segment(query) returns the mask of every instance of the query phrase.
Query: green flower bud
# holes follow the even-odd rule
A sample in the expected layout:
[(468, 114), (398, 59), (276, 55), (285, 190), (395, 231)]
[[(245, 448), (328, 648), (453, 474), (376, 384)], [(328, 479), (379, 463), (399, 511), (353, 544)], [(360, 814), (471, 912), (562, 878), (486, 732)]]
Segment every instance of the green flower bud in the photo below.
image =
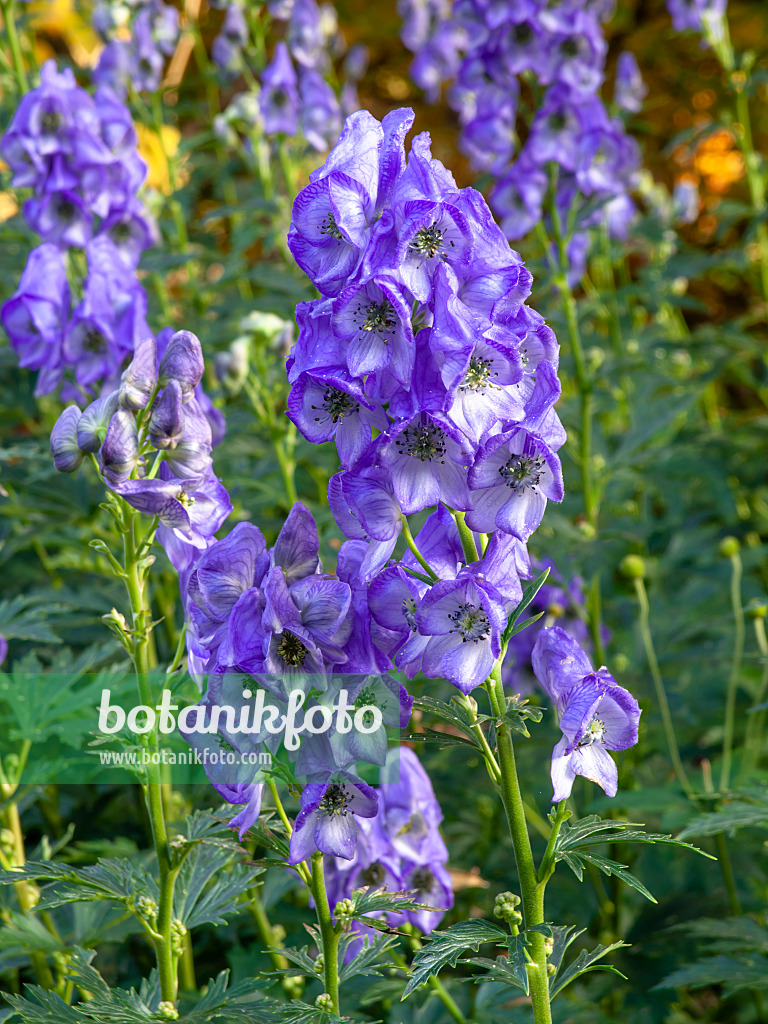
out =
[(737, 537), (731, 536), (727, 536), (721, 540), (718, 550), (720, 555), (725, 558), (731, 558), (737, 555), (740, 549), (740, 543)]
[(511, 892), (507, 891), (501, 893), (496, 896), (493, 913), (498, 919), (506, 921), (512, 928), (515, 933), (517, 928), (522, 922), (522, 915), (517, 909), (521, 901), (520, 897)]
[(157, 903), (153, 898), (146, 896), (140, 896), (136, 902), (136, 911), (143, 919), (150, 920), (155, 919), (159, 908)]
[(327, 993), (322, 993), (315, 999), (315, 1006), (322, 1011), (332, 1012), (334, 1008), (332, 997)]
[(171, 1001), (162, 1001), (158, 1004), (157, 1015), (161, 1020), (177, 1020), (179, 1017), (179, 1012)]
[(453, 697), (454, 702), (468, 713), (473, 720), (476, 718), (478, 711), (478, 705), (475, 699), (468, 695), (461, 694)]
[(622, 574), (632, 579), (643, 579), (646, 575), (646, 565), (644, 559), (637, 555), (627, 555), (621, 562), (619, 567)]
[(745, 611), (748, 617), (752, 619), (764, 619), (768, 613), (768, 603), (765, 599), (761, 600), (757, 599), (752, 599), (746, 606)]
[(347, 931), (351, 926), (355, 909), (355, 905), (353, 901), (345, 898), (335, 904), (334, 915), (338, 924), (340, 924), (343, 930)]

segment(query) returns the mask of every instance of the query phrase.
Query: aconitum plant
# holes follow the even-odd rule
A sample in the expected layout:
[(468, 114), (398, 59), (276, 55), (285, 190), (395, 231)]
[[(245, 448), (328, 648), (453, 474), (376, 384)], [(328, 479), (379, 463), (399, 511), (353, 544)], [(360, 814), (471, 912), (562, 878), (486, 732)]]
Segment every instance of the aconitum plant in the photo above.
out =
[(59, 72), (52, 60), (41, 68), (40, 85), (24, 96), (0, 144), (0, 149), (13, 174), (12, 185), (33, 190), (22, 209), (29, 226), (42, 237), (42, 244), (31, 252), (15, 293), (3, 306), (0, 318), (22, 368), (38, 371), (36, 394), (48, 394), (63, 385), (62, 397), (81, 401), (105, 386), (115, 385), (122, 362), (150, 333), (146, 320), (147, 296), (135, 273), (143, 251), (154, 244), (158, 230), (137, 195), (147, 170), (137, 151), (137, 134), (128, 109), (108, 85), (99, 86), (93, 96), (77, 85), (71, 69)]
[[(258, 87), (237, 95), (217, 121), (217, 130), (223, 138), (242, 131), (247, 139), (247, 149), (259, 148), (263, 136), (282, 146), (298, 137), (317, 152), (326, 152), (340, 131), (342, 114), (351, 112), (359, 106), (355, 87), (367, 66), (367, 51), (359, 43), (349, 49), (338, 27), (335, 8), (329, 3), (319, 4), (314, 0), (293, 0), (289, 3), (269, 4), (265, 10), (258, 10), (238, 0), (226, 4), (221, 30), (213, 42), (211, 55), (225, 81), (231, 82), (244, 75), (248, 81), (258, 80)], [(275, 29), (277, 38), (270, 46), (269, 60), (264, 60), (264, 39), (272, 36)], [(344, 56), (337, 72), (333, 65)]]
[[(435, 99), (443, 82), (451, 82), (447, 95), (461, 123), (460, 144), (477, 170), (490, 173), (495, 178), (489, 201), (508, 239), (519, 239), (547, 218), (549, 238), (567, 240), (567, 264), (562, 268), (573, 282), (582, 277), (589, 247), (588, 228), (602, 225), (611, 236), (624, 238), (635, 210), (631, 196), (639, 167), (639, 151), (619, 118), (610, 115), (599, 93), (605, 76), (606, 45), (600, 21), (611, 14), (612, 4), (596, 0), (552, 4), (539, 0), (524, 4), (491, 5), (473, 0), (439, 4), (417, 0), (399, 5), (404, 19), (402, 40), (416, 55), (411, 71), (415, 81)], [(616, 102), (621, 110), (638, 111), (644, 88), (635, 64), (631, 84), (627, 79), (629, 55), (623, 55)], [(521, 109), (520, 75), (535, 85), (533, 94), (541, 99), (529, 110)]]

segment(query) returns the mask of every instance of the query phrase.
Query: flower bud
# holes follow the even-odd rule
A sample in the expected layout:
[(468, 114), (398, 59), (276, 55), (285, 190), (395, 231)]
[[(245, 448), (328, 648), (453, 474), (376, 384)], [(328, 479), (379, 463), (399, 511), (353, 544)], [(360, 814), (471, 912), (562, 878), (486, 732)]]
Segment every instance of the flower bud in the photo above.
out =
[(136, 422), (132, 412), (120, 409), (111, 419), (100, 453), (101, 462), (104, 469), (118, 476), (127, 476), (135, 469), (139, 461), (139, 448)]
[(197, 386), (202, 378), (204, 370), (204, 362), (200, 343), (197, 337), (189, 331), (179, 331), (174, 334), (169, 341), (158, 370), (158, 379), (161, 386), (165, 387), (171, 379), (176, 379), (180, 384), (185, 403), (191, 399)]
[(119, 392), (119, 403), (121, 407), (136, 411), (145, 408), (149, 402), (157, 383), (157, 345), (154, 337), (150, 336), (136, 347), (133, 359), (122, 375)]
[(644, 559), (637, 555), (627, 555), (621, 562), (619, 567), (622, 574), (632, 579), (643, 579), (646, 575), (646, 565)]
[(177, 1020), (179, 1017), (179, 1012), (171, 1001), (164, 1000), (158, 1003), (157, 1016), (163, 1020)]
[(227, 393), (233, 395), (239, 392), (248, 374), (249, 366), (250, 343), (248, 338), (242, 337), (232, 342), (228, 351), (217, 353), (215, 360), (215, 367), (217, 378)]
[(730, 558), (734, 557), (739, 553), (740, 545), (738, 538), (731, 536), (727, 536), (721, 540), (718, 550), (720, 555), (725, 558)]
[(148, 431), (150, 441), (155, 448), (163, 450), (176, 448), (184, 433), (185, 417), (181, 384), (175, 379), (171, 379), (152, 409)]
[(184, 412), (185, 421), (182, 439), (174, 447), (166, 449), (165, 461), (173, 474), (179, 478), (186, 479), (202, 475), (207, 471), (211, 464), (212, 435), (210, 425), (197, 400), (193, 398), (186, 406)]
[(62, 413), (56, 422), (51, 432), (50, 445), (56, 470), (68, 473), (76, 471), (83, 461), (83, 454), (78, 447), (77, 440), (77, 430), (81, 415), (80, 409), (73, 405), (67, 407)]
[(325, 992), (318, 995), (315, 1001), (315, 1006), (320, 1010), (328, 1012), (332, 1012), (334, 1008), (332, 996)]
[(474, 721), (478, 712), (478, 705), (476, 700), (469, 695), (461, 694), (453, 697), (454, 702), (466, 711)]
[(522, 922), (522, 914), (516, 909), (521, 902), (521, 898), (510, 891), (500, 893), (496, 896), (493, 914), (499, 919), (504, 920), (510, 925), (513, 930), (517, 929)]
[(753, 599), (746, 605), (745, 612), (750, 619), (764, 619), (768, 613), (768, 603), (765, 599), (761, 600), (757, 599)]
[(110, 394), (97, 400), (86, 407), (79, 421), (77, 431), (77, 443), (80, 450), (85, 453), (94, 453), (98, 452), (104, 441), (111, 419), (118, 409), (118, 392), (114, 391)]

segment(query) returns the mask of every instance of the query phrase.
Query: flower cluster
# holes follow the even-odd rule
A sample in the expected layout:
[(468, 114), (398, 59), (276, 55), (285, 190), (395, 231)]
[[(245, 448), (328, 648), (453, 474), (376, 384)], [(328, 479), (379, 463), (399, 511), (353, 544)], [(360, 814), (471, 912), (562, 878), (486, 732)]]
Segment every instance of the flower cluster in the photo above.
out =
[[(347, 540), (341, 554), (354, 551), (372, 622), (372, 653), (381, 669), (393, 663), (407, 673), (446, 678), (465, 693), (483, 683), (499, 656), (508, 615), (522, 595), (520, 576), (531, 576), (526, 544), (540, 522), (548, 499), (562, 500), (562, 473), (557, 451), (566, 437), (553, 407), (560, 393), (557, 342), (542, 318), (525, 304), (532, 279), (494, 221), (480, 193), (458, 188), (449, 172), (430, 153), (428, 134), (415, 137), (406, 163), (403, 141), (414, 115), (404, 108), (387, 115), (381, 124), (362, 110), (348, 118), (339, 142), (296, 199), (289, 241), (291, 252), (324, 297), (297, 307), (299, 335), (289, 360), (289, 415), (308, 440), (320, 442), (335, 438), (343, 470), (331, 482), (328, 501)], [(435, 507), (413, 542), (406, 517)], [(389, 564), (401, 532), (412, 549), (400, 562)]]
[[(297, 777), (304, 781), (300, 811), (291, 840), (291, 863), (300, 862), (316, 850), (349, 859), (354, 855), (358, 818), (376, 814), (376, 795), (354, 772), (359, 760), (382, 765), (386, 755), (385, 727), (404, 728), (410, 716), (412, 700), (400, 683), (390, 676), (369, 674), (370, 618), (364, 592), (356, 582), (358, 564), (352, 551), (340, 554), (336, 578), (323, 573), (319, 558), (319, 538), (312, 515), (303, 504), (295, 504), (271, 550), (258, 528), (249, 523), (239, 523), (226, 538), (214, 543), (200, 555), (187, 579), (185, 601), (189, 623), (187, 642), (193, 660), (209, 675), (202, 706), (229, 705), (264, 691), (283, 714), (298, 691), (308, 700), (307, 708), (324, 718), (342, 703), (344, 708), (378, 708), (383, 726), (370, 734), (354, 729), (309, 734), (294, 748), (286, 744)], [(245, 831), (258, 816), (260, 805), (259, 774), (251, 768), (233, 780), (231, 771), (215, 767), (209, 777), (228, 801), (246, 805), (247, 814), (235, 821)], [(218, 736), (237, 754), (274, 750), (279, 743), (267, 727), (244, 734), (219, 726)], [(209, 741), (189, 735), (190, 743)]]
[[(508, 239), (519, 239), (541, 220), (546, 203), (551, 200), (552, 235), (569, 239), (568, 264), (572, 277), (580, 277), (589, 244), (587, 228), (603, 223), (612, 235), (623, 237), (635, 209), (629, 195), (639, 166), (638, 150), (619, 118), (610, 116), (599, 94), (605, 71), (606, 45), (600, 23), (613, 6), (603, 0), (570, 0), (556, 5), (540, 0), (519, 4), (490, 4), (476, 0), (457, 0), (452, 6), (432, 0), (413, 0), (400, 6), (404, 15), (403, 40), (417, 55), (412, 71), (416, 80), (435, 96), (442, 80), (454, 79), (448, 97), (460, 117), (462, 146), (475, 168), (492, 173), (496, 181), (490, 201)], [(624, 56), (621, 63), (615, 104), (628, 110), (638, 109), (644, 86), (631, 57)], [(519, 118), (520, 75), (530, 78), (542, 91), (538, 108)]]
[(718, 24), (724, 16), (727, 6), (727, 0), (667, 0), (667, 6), (675, 31), (682, 31), (690, 30), (705, 33), (716, 31)]
[[(259, 75), (260, 90), (257, 98), (247, 94), (236, 97), (218, 123), (219, 134), (245, 123), (258, 128), (268, 137), (294, 137), (300, 134), (317, 151), (326, 151), (340, 130), (342, 111), (349, 112), (357, 108), (356, 83), (365, 71), (367, 60), (367, 49), (358, 45), (346, 50), (346, 44), (338, 28), (335, 9), (329, 3), (319, 6), (315, 0), (269, 3), (269, 17), (277, 23), (285, 22), (284, 36), (274, 45), (271, 60)], [(249, 37), (247, 17), (257, 17), (256, 12), (248, 12), (241, 0), (227, 5), (222, 30), (213, 43), (212, 55), (225, 77), (237, 78), (246, 66), (245, 51)], [(330, 81), (336, 79), (333, 62), (343, 56), (342, 87), (339, 97)]]
[(156, 91), (160, 85), (166, 57), (173, 55), (179, 32), (177, 9), (161, 0), (134, 0), (126, 4), (100, 0), (94, 7), (92, 18), (93, 26), (106, 43), (93, 76), (97, 84), (110, 86), (118, 95), (124, 96), (128, 90), (145, 91)]
[(560, 627), (549, 627), (541, 630), (532, 653), (532, 661), (535, 675), (557, 710), (563, 736), (554, 748), (551, 767), (551, 776), (554, 789), (553, 802), (557, 803), (570, 795), (574, 779), (579, 774), (601, 786), (609, 797), (617, 793), (617, 767), (607, 751), (627, 749), (637, 742), (640, 708), (634, 697), (617, 683), (604, 666), (595, 671), (578, 643)]
[(53, 429), (50, 442), (56, 470), (74, 473), (87, 455), (96, 459), (106, 485), (135, 509), (158, 519), (158, 538), (177, 571), (189, 570), (199, 553), (211, 545), (213, 536), (233, 509), (226, 491), (212, 471), (211, 449), (223, 435), (223, 420), (202, 390), (203, 359), (199, 341), (191, 332), (164, 330), (156, 339), (151, 336), (138, 345), (133, 360), (122, 375), (119, 387), (81, 410), (73, 404), (64, 409)]
[(137, 136), (129, 111), (108, 86), (99, 87), (93, 97), (77, 85), (70, 69), (58, 72), (52, 60), (41, 68), (41, 84), (23, 97), (0, 146), (13, 175), (12, 185), (34, 190), (22, 209), (28, 222), (44, 242), (31, 252), (14, 296), (4, 304), (0, 318), (22, 367), (38, 371), (37, 394), (46, 394), (57, 388), (68, 371), (74, 376), (76, 387), (69, 386), (71, 396), (91, 392), (95, 385), (115, 377), (123, 360), (149, 332), (146, 321), (147, 297), (135, 274), (142, 251), (154, 244), (156, 229), (137, 195), (147, 170), (137, 151)]
[(431, 932), (439, 923), (444, 911), (453, 905), (451, 879), (446, 867), (448, 852), (438, 828), (443, 816), (428, 777), (417, 756), (408, 747), (390, 749), (382, 773), (382, 783), (378, 788), (378, 810), (375, 817), (360, 820), (357, 848), (353, 860), (326, 857), (325, 874), (331, 906), (348, 897), (357, 889), (366, 887), (413, 893), (414, 900), (435, 909), (386, 914), (391, 927), (401, 926), (404, 918), (425, 933)]

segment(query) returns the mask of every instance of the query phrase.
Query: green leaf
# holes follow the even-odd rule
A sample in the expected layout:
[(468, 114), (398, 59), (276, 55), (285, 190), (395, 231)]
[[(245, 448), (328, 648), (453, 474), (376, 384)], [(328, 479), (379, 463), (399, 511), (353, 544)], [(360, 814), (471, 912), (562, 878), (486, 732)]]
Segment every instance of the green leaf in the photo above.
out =
[(484, 975), (473, 975), (471, 980), (477, 983), (499, 983), (522, 990), (526, 996), (529, 992), (529, 980), (527, 968), (526, 943), (525, 932), (516, 936), (505, 935), (504, 943), (508, 949), (508, 957), (500, 956), (493, 960), (485, 958), (468, 958), (465, 962), (488, 968)]
[(489, 942), (501, 943), (508, 937), (508, 933), (497, 924), (475, 919), (461, 922), (446, 929), (433, 932), (429, 939), (415, 955), (410, 970), (410, 977), (402, 997), (404, 999), (432, 976), (436, 976), (443, 967), (456, 965), (459, 955), (469, 949), (476, 951), (482, 943)]
[(685, 826), (678, 835), (678, 839), (697, 838), (711, 836), (723, 833), (732, 833), (737, 829), (747, 827), (768, 828), (768, 806), (738, 800), (734, 800), (715, 811), (697, 816)]
[(768, 988), (768, 957), (755, 954), (730, 957), (721, 955), (703, 958), (694, 963), (685, 965), (671, 974), (653, 988), (657, 989), (678, 988), (683, 987), (700, 988), (712, 985), (723, 985), (724, 994), (728, 996), (742, 990), (750, 990), (760, 988)]
[(626, 884), (635, 889), (653, 903), (657, 901), (643, 883), (628, 871), (627, 866), (613, 860), (595, 854), (582, 851), (576, 852), (566, 851), (556, 858), (556, 860), (564, 860), (581, 882), (583, 878), (583, 868), (585, 864), (591, 864), (607, 875), (617, 877)]
[(352, 892), (350, 899), (353, 905), (349, 913), (345, 913), (346, 919), (362, 921), (373, 928), (381, 930), (390, 930), (386, 921), (370, 917), (383, 912), (400, 913), (435, 909), (430, 905), (415, 901), (408, 892), (394, 892), (379, 888), (368, 887), (358, 889)]
[(389, 935), (377, 935), (371, 939), (366, 936), (363, 940), (362, 949), (350, 960), (345, 962), (345, 951), (347, 946), (359, 940), (359, 935), (351, 932), (342, 936), (340, 941), (339, 960), (343, 965), (339, 972), (339, 983), (343, 984), (356, 976), (381, 976), (382, 968), (391, 969), (392, 962), (389, 958), (381, 959), (391, 948), (398, 943), (397, 937)]
[(580, 975), (598, 970), (609, 971), (627, 980), (625, 976), (611, 965), (597, 964), (597, 962), (612, 951), (629, 945), (621, 940), (605, 946), (599, 945), (590, 951), (582, 950), (577, 957), (560, 975), (556, 975), (550, 982), (550, 998), (553, 998)]
[[(510, 637), (521, 630), (515, 630), (514, 627), (521, 615), (533, 600), (538, 592), (545, 583), (550, 571), (548, 566), (544, 571), (535, 578), (523, 591), (521, 600), (512, 612), (509, 617), (507, 626), (502, 636), (502, 644), (506, 644)], [(533, 617), (520, 627), (521, 629), (535, 620)]]

